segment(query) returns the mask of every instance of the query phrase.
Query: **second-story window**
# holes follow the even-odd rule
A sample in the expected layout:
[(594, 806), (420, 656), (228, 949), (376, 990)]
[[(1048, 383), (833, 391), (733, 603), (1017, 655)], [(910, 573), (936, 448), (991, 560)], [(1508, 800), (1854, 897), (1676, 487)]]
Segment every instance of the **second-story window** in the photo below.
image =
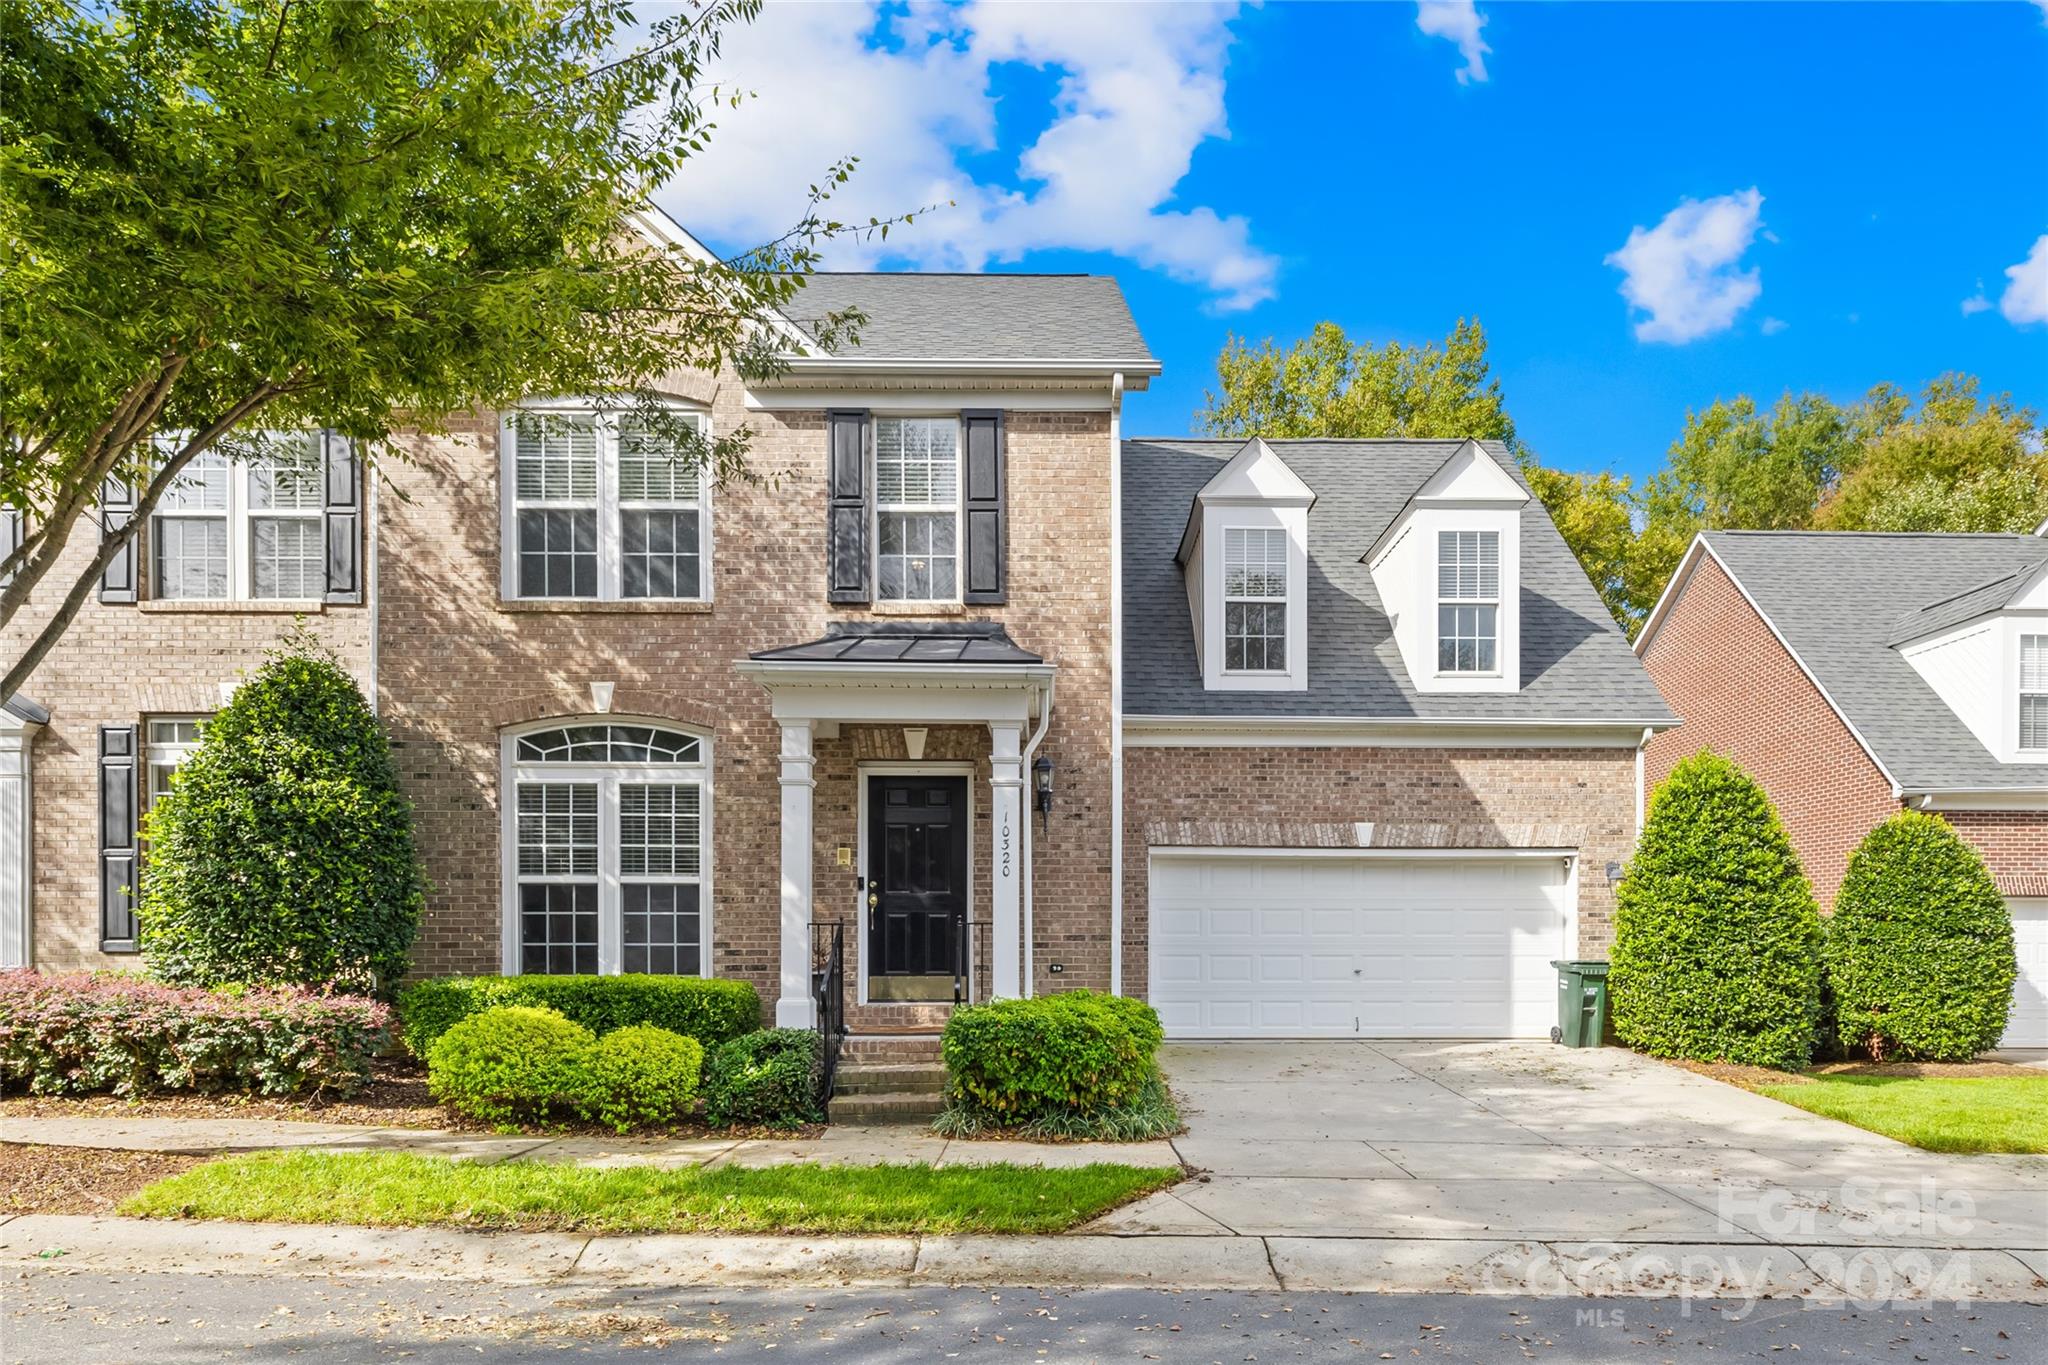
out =
[(946, 602), (959, 600), (959, 425), (955, 417), (938, 418), (881, 418), (875, 424), (877, 548), (876, 565), (880, 600)]
[(1282, 672), (1286, 671), (1287, 561), (1287, 533), (1284, 529), (1227, 527), (1224, 531), (1224, 668), (1233, 672)]
[(2048, 635), (2021, 635), (2019, 642), (2020, 665), (2019, 688), (2019, 748), (2023, 750), (2048, 750)]
[(323, 467), (317, 434), (308, 434), (301, 449), (294, 440), (257, 458), (231, 460), (224, 452), (210, 451), (191, 459), (159, 501), (150, 526), (152, 593), (160, 599), (195, 600), (257, 599), (318, 600), (326, 590), (326, 556), (323, 525)]
[(1499, 533), (1495, 531), (1441, 531), (1438, 536), (1438, 672), (1491, 674), (1498, 671)]
[[(706, 480), (678, 432), (633, 415), (549, 411), (519, 413), (507, 418), (505, 437), (510, 453), (510, 595), (524, 599), (697, 600), (707, 596)], [(703, 436), (701, 416), (677, 413), (676, 422)]]

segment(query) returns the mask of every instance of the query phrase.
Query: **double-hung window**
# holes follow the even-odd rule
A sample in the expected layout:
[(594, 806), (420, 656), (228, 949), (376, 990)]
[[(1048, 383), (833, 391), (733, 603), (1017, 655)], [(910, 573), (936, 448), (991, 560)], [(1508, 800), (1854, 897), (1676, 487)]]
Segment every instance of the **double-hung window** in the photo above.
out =
[(960, 432), (957, 418), (879, 418), (875, 425), (877, 582), (881, 601), (959, 601), (960, 485)]
[(524, 734), (510, 741), (508, 784), (508, 969), (528, 973), (640, 973), (702, 975), (707, 959), (708, 923), (705, 881), (709, 765), (698, 737), (648, 726), (604, 723), (563, 726)]
[(177, 600), (318, 600), (325, 594), (327, 569), (323, 517), (324, 469), (319, 432), (268, 440), (263, 455), (234, 460), (220, 450), (209, 451), (191, 459), (164, 493), (151, 519), (152, 592), (157, 598)]
[(531, 410), (508, 416), (505, 429), (511, 490), (509, 595), (529, 599), (700, 600), (708, 596), (707, 486), (698, 452), (689, 451), (686, 432), (704, 438), (702, 416), (682, 412), (656, 423), (630, 414)]
[(1438, 535), (1438, 672), (1491, 674), (1499, 671), (1498, 642), (1500, 584), (1498, 531), (1441, 531)]
[(2019, 639), (2019, 749), (2031, 751), (2048, 750), (2048, 635), (2022, 635)]
[(197, 749), (206, 716), (160, 716), (147, 720), (144, 752), (145, 768), (143, 799), (144, 809), (149, 808), (170, 789), (176, 773)]
[(1288, 535), (1282, 528), (1224, 528), (1224, 668), (1234, 672), (1283, 672), (1287, 670), (1286, 645)]

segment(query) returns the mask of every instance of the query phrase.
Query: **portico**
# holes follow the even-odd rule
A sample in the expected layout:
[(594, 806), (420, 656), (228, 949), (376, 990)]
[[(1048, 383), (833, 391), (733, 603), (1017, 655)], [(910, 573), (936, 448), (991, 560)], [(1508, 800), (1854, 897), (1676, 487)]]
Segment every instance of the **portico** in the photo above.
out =
[[(968, 953), (976, 900), (987, 910), (986, 978), (996, 999), (1022, 994), (1031, 835), (1024, 794), (1026, 771), (1050, 717), (1055, 669), (1039, 656), (1017, 647), (997, 623), (837, 623), (819, 640), (757, 652), (736, 667), (766, 689), (780, 734), (780, 906), (778, 1026), (813, 1026), (813, 925), (817, 920), (819, 746), (858, 726), (901, 727), (908, 761), (857, 765), (864, 823), (877, 837), (856, 840), (847, 871), (857, 878), (862, 999), (908, 998), (869, 990), (871, 973), (895, 951), (907, 976), (932, 975), (949, 952)], [(956, 773), (978, 765), (925, 763), (924, 736), (941, 727), (986, 729), (986, 798)], [(933, 812), (867, 810), (866, 785), (884, 779), (877, 790), (909, 807), (928, 800)], [(965, 845), (964, 825), (985, 842), (986, 863)], [(922, 771), (933, 774), (923, 785), (899, 780)], [(905, 883), (905, 863), (923, 880)], [(987, 869), (978, 881), (969, 870), (976, 864)], [(898, 849), (880, 866), (884, 846)]]

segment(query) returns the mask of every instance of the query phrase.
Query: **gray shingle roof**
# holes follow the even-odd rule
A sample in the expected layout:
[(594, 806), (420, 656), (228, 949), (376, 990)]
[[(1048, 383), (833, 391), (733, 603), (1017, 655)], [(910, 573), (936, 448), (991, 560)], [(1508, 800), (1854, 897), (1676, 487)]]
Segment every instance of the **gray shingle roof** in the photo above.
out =
[[(1125, 714), (1141, 716), (1341, 717), (1370, 720), (1607, 721), (1668, 724), (1675, 719), (1538, 501), (1532, 497), (1521, 514), (1523, 688), (1513, 694), (1420, 694), (1411, 684), (1369, 570), (1359, 560), (1423, 484), (1463, 443), (1455, 440), (1269, 440), (1270, 447), (1318, 496), (1308, 515), (1308, 689), (1297, 692), (1205, 692), (1194, 648), (1185, 585), (1174, 555), (1195, 494), (1242, 445), (1242, 440), (1136, 439), (1124, 443)], [(1486, 447), (1512, 472), (1514, 462), (1496, 442)]]
[(1115, 279), (1106, 276), (1018, 274), (821, 273), (813, 275), (783, 311), (795, 323), (811, 330), (828, 314), (856, 307), (867, 315), (858, 346), (845, 347), (838, 353), (860, 359), (945, 360), (978, 359), (1078, 361), (1085, 360), (1148, 361), (1152, 358)]
[(2048, 559), (2048, 542), (2029, 535), (1715, 531), (1705, 539), (1901, 786), (1910, 791), (2048, 787), (2048, 764), (1999, 763), (1893, 646), (1902, 626), (1895, 607), (1902, 601), (1923, 600), (1928, 608), (1907, 615), (1936, 625), (1912, 628), (1915, 636), (1966, 620), (2009, 599), (2016, 585), (2005, 580)]
[(1031, 665), (1044, 663), (1042, 657), (1016, 645), (999, 622), (907, 622), (903, 623), (832, 622), (823, 638), (754, 652), (749, 656), (757, 661), (822, 663), (979, 664)]

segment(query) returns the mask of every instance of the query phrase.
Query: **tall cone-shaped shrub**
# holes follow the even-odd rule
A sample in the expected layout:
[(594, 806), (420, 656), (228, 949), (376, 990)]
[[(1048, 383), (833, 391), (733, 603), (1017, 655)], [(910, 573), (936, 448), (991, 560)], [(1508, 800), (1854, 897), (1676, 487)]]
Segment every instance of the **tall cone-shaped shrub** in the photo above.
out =
[(291, 984), (388, 995), (405, 971), (426, 892), (413, 840), (411, 807), (398, 788), (385, 735), (352, 677), (303, 634), (288, 643), (237, 689), (229, 703), (206, 722), (199, 745), (143, 822), (148, 851), (138, 911), (147, 969), (160, 979), (185, 985)]
[(1966, 1060), (1994, 1047), (2005, 1030), (2017, 970), (2011, 914), (1978, 853), (1940, 817), (1904, 810), (1875, 828), (1852, 855), (1827, 928), (1824, 955), (1838, 1039), (1843, 1049), (1882, 1060)]
[(1793, 1068), (1809, 1061), (1820, 1010), (1820, 921), (1812, 892), (1781, 822), (1762, 788), (1726, 758), (1704, 752), (1679, 762), (1653, 798), (1636, 852), (1617, 891), (1616, 934), (1608, 983), (1617, 1033), (1623, 1042), (1656, 1056)]

